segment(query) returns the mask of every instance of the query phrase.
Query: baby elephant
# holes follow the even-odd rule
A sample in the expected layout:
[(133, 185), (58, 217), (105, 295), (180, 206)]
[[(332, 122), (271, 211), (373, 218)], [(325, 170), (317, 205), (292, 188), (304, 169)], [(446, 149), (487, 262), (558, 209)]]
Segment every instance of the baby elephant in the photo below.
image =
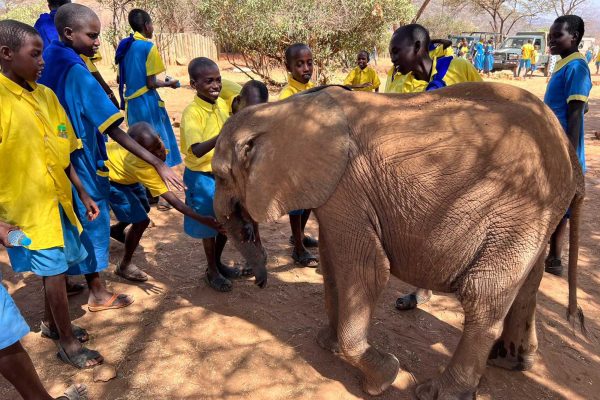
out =
[(252, 240), (252, 222), (272, 221), (293, 209), (314, 209), (319, 225), (319, 247), (329, 325), (317, 338), (321, 346), (332, 351), (341, 351), (347, 361), (361, 370), (364, 390), (373, 396), (381, 393), (393, 383), (400, 366), (394, 355), (380, 352), (367, 341), (369, 325), (377, 301), (391, 275), (415, 286), (455, 294), (465, 312), (464, 330), (456, 351), (443, 373), (415, 388), (418, 399), (472, 399), (487, 363), (510, 369), (531, 369), (537, 346), (535, 323), (536, 294), (542, 277), (546, 243), (569, 207), (571, 215), (571, 244), (569, 258), (569, 315), (577, 314), (576, 279), (579, 219), (584, 190), (583, 174), (575, 152), (551, 110), (529, 92), (507, 85), (487, 83), (466, 83), (426, 93), (410, 95), (382, 95), (327, 88), (274, 103), (248, 108), (226, 122), (216, 146), (212, 169), (216, 177), (215, 211), (256, 273), (256, 283), (262, 287), (266, 282), (266, 255), (259, 240)]

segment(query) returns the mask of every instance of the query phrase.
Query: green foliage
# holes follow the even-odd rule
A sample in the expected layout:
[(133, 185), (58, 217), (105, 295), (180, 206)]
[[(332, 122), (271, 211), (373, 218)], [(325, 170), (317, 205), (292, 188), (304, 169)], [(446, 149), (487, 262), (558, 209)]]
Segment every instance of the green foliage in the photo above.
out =
[(431, 38), (446, 38), (451, 34), (457, 34), (461, 32), (476, 31), (476, 25), (471, 21), (460, 15), (462, 11), (457, 10), (455, 15), (443, 13), (427, 16), (422, 18), (419, 23), (429, 28)]
[(21, 5), (17, 5), (10, 8), (0, 15), (0, 20), (11, 19), (26, 23), (26, 24), (33, 25), (40, 15), (41, 13), (48, 12), (47, 3), (43, 1), (37, 1), (30, 4)]
[(248, 66), (257, 74), (270, 83), (274, 83), (271, 72), (276, 67), (284, 65), (284, 51), (289, 45), (298, 42), (307, 43), (313, 51), (318, 83), (328, 83), (334, 69), (345, 65), (348, 58), (354, 58), (356, 53), (361, 49), (371, 50), (391, 27), (392, 23), (404, 23), (410, 20), (415, 12), (410, 0), (301, 0), (197, 0), (200, 27), (213, 33), (220, 44), (227, 50), (241, 54)]

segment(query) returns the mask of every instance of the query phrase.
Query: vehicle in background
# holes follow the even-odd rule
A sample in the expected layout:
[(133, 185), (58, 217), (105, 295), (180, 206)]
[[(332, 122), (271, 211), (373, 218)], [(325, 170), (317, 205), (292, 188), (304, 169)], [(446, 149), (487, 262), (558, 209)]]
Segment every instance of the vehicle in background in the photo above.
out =
[(518, 32), (513, 36), (508, 36), (504, 41), (500, 47), (495, 50), (494, 55), (494, 70), (509, 70), (516, 71), (521, 55), (521, 47), (531, 39), (533, 45), (538, 47), (538, 53), (537, 70), (543, 72), (546, 77), (548, 74), (547, 68), (548, 64), (548, 55), (546, 51), (547, 44), (546, 37), (546, 33), (542, 32)]
[(583, 37), (581, 42), (580, 43), (579, 47), (579, 51), (584, 54), (585, 54), (588, 49), (595, 49), (595, 38), (591, 37)]

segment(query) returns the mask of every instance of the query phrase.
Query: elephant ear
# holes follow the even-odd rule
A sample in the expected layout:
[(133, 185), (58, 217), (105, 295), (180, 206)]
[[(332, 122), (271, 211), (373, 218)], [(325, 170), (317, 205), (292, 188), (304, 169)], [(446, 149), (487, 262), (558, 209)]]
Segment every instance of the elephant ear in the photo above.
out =
[(256, 110), (248, 119), (244, 119), (244, 126), (251, 127), (253, 133), (237, 142), (235, 152), (246, 177), (244, 203), (252, 218), (259, 222), (274, 220), (291, 210), (316, 208), (325, 203), (334, 191), (344, 172), (349, 158), (350, 145), (349, 126), (344, 114), (334, 98), (326, 91), (295, 96), (283, 101), (277, 102)]

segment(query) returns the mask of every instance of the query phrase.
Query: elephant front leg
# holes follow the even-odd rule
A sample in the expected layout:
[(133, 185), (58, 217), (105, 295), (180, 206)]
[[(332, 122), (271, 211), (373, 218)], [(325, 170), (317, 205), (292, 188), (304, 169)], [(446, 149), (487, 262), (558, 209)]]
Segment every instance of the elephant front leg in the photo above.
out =
[(494, 345), (488, 359), (488, 364), (510, 370), (518, 370), (523, 371), (531, 369), (533, 365), (538, 345), (536, 333), (535, 314), (537, 293), (544, 271), (544, 251), (537, 261), (519, 292), (505, 320), (502, 335)]

